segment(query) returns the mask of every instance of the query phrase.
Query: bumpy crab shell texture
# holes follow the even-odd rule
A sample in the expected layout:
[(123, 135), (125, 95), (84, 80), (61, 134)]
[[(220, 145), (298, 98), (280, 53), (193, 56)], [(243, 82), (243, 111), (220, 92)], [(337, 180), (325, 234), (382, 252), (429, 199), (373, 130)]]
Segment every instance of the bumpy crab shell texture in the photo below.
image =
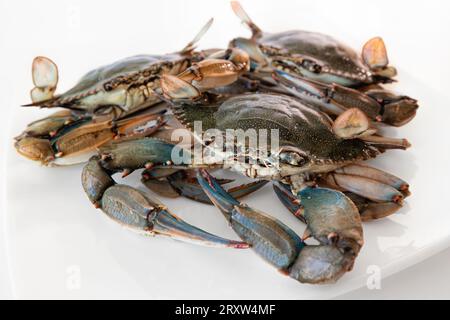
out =
[(332, 131), (332, 122), (328, 116), (305, 105), (292, 97), (273, 94), (259, 94), (244, 94), (235, 96), (213, 106), (204, 107), (182, 104), (175, 107), (175, 113), (183, 123), (192, 128), (195, 120), (203, 120), (203, 129), (214, 128), (222, 130), (230, 129), (255, 130), (279, 130), (279, 146), (293, 146), (308, 154), (310, 158), (320, 163), (331, 163), (336, 164), (369, 159), (379, 154), (379, 150), (359, 139), (341, 139)]

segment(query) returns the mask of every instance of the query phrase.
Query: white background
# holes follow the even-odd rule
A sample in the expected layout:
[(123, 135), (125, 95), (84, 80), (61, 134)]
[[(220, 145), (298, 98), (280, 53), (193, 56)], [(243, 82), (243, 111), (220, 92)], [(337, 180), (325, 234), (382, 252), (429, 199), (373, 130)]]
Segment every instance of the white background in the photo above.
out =
[[(67, 89), (86, 71), (103, 64), (138, 53), (159, 53), (175, 51), (181, 48), (211, 16), (215, 17), (215, 24), (201, 42), (201, 47), (225, 47), (231, 37), (249, 34), (230, 10), (228, 1), (60, 1), (42, 1), (1, 1), (0, 13), (1, 57), (0, 96), (3, 124), (1, 137), (9, 137), (18, 126), (26, 123), (25, 110), (17, 110), (19, 104), (28, 102), (27, 93), (31, 86), (30, 66), (33, 56), (44, 55), (51, 57), (60, 67), (60, 90)], [(267, 31), (279, 31), (297, 28), (324, 32), (344, 40), (355, 48), (361, 47), (365, 40), (375, 35), (382, 35), (387, 43), (391, 60), (402, 71), (430, 88), (426, 91), (439, 98), (438, 105), (421, 105), (421, 108), (434, 108), (436, 119), (428, 116), (426, 125), (415, 129), (430, 138), (424, 142), (436, 148), (436, 153), (427, 155), (432, 159), (444, 149), (449, 149), (448, 133), (442, 129), (439, 136), (428, 134), (446, 124), (441, 118), (449, 113), (444, 112), (450, 97), (449, 87), (450, 61), (450, 25), (448, 1), (429, 0), (425, 1), (279, 1), (245, 1), (241, 2), (258, 24)], [(383, 281), (382, 290), (376, 291), (360, 290), (343, 297), (362, 298), (427, 297), (450, 298), (448, 269), (450, 253), (446, 251), (431, 260)], [(449, 177), (430, 169), (433, 176), (423, 182), (428, 189), (444, 187)], [(6, 284), (11, 270), (6, 269), (5, 263), (0, 263), (0, 294), (9, 294)], [(445, 197), (429, 198), (430, 208), (448, 211)], [(1, 154), (4, 161), (4, 151), (11, 149), (11, 141), (5, 138)], [(447, 160), (435, 157), (436, 166)], [(18, 119), (10, 119), (9, 115), (13, 110)], [(0, 251), (0, 262), (5, 260), (4, 252)], [(414, 97), (421, 94), (417, 92), (406, 92)], [(418, 238), (432, 235), (416, 233)], [(33, 212), (33, 203), (29, 203), (30, 212)], [(35, 111), (33, 117), (37, 117), (39, 113)], [(3, 218), (8, 214), (3, 210)]]

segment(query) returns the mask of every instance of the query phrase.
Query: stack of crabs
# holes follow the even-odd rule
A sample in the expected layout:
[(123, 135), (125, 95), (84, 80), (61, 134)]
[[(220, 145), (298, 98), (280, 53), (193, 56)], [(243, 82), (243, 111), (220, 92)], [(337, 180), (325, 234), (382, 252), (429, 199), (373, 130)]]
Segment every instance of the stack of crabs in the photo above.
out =
[[(303, 283), (333, 283), (351, 268), (364, 243), (362, 222), (389, 216), (400, 209), (404, 198), (409, 195), (408, 184), (401, 179), (362, 163), (392, 149), (407, 149), (410, 145), (406, 140), (382, 136), (381, 129), (386, 126), (402, 126), (414, 117), (418, 106), (416, 100), (387, 90), (381, 85), (395, 81), (396, 69), (390, 65), (382, 38), (373, 38), (365, 44), (360, 54), (327, 35), (299, 30), (268, 34), (258, 28), (237, 2), (232, 2), (233, 11), (252, 31), (251, 38), (234, 38), (227, 49), (196, 50), (194, 46), (211, 25), (212, 19), (182, 51), (164, 55), (141, 55), (127, 58), (89, 72), (69, 91), (57, 95), (58, 69), (52, 61), (43, 57), (35, 58), (32, 68), (34, 88), (31, 92), (32, 106), (63, 110), (30, 124), (16, 140), (15, 147), (21, 155), (46, 165), (58, 166), (86, 162), (82, 174), (82, 185), (90, 201), (112, 219), (134, 230), (151, 235), (163, 235), (182, 240), (221, 247), (251, 248), (262, 258), (287, 275)], [(228, 129), (276, 129), (279, 134), (278, 149), (265, 152), (252, 152), (246, 141), (231, 150), (211, 141), (202, 141), (205, 152), (215, 154), (214, 160), (199, 163), (194, 161), (174, 162), (172, 154), (181, 146), (171, 138), (175, 130), (183, 127), (192, 135), (199, 135), (192, 130), (195, 121), (202, 121), (202, 130), (215, 129), (224, 133)], [(217, 206), (242, 241), (224, 239), (190, 225), (168, 211), (165, 206), (141, 190), (115, 182), (112, 176), (120, 171), (124, 176), (142, 168), (142, 183), (153, 191), (167, 197), (183, 196)], [(302, 237), (282, 222), (237, 200), (261, 188), (270, 180), (282, 204), (307, 226)], [(234, 170), (254, 180), (231, 188), (230, 180), (215, 178), (207, 170)], [(184, 158), (192, 160), (194, 142), (182, 145)]]

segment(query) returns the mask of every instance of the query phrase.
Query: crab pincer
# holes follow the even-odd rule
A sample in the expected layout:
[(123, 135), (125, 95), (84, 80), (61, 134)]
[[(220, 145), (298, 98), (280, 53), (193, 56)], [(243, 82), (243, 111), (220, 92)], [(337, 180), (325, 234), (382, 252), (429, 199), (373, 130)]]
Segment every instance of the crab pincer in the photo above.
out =
[(326, 185), (344, 191), (358, 207), (363, 221), (374, 220), (388, 216), (399, 210), (402, 206), (404, 199), (410, 195), (409, 184), (402, 179), (378, 169), (360, 164), (352, 164), (338, 169), (325, 175), (323, 179)]
[(239, 241), (229, 240), (212, 234), (189, 224), (170, 212), (165, 206), (158, 201), (154, 199), (148, 194), (135, 188), (126, 185), (118, 184), (110, 176), (115, 172), (104, 167), (104, 164), (99, 157), (93, 156), (83, 169), (82, 178), (82, 185), (88, 197), (95, 206), (100, 209), (111, 219), (128, 228), (141, 234), (154, 236), (161, 235), (187, 242), (216, 247), (246, 248), (250, 247), (247, 243)]
[(364, 92), (368, 96), (375, 100), (383, 107), (379, 115), (379, 121), (393, 126), (400, 127), (410, 122), (414, 118), (419, 107), (419, 105), (417, 100), (405, 95), (397, 94), (380, 86), (376, 86), (372, 85), (365, 88), (361, 88), (360, 91)]
[(397, 72), (395, 68), (390, 66), (384, 41), (379, 37), (373, 38), (366, 42), (360, 55), (348, 46), (329, 36), (320, 33), (301, 30), (293, 30), (275, 33), (266, 33), (257, 26), (237, 1), (232, 1), (232, 9), (241, 21), (250, 28), (252, 35), (250, 39), (238, 38), (231, 41), (230, 46), (240, 48), (248, 53), (252, 60), (252, 65), (256, 62), (258, 67), (264, 66), (268, 63), (270, 67), (288, 71), (293, 74), (303, 75), (307, 78), (330, 84), (337, 83), (344, 86), (357, 87), (364, 84), (383, 83), (391, 83)]
[(338, 280), (343, 274), (351, 269), (355, 259), (363, 243), (361, 221), (357, 210), (353, 203), (342, 193), (332, 190), (320, 188), (307, 188), (299, 193), (304, 210), (302, 214), (308, 225), (308, 236), (312, 236), (319, 241), (320, 245), (307, 245), (305, 241), (291, 229), (280, 221), (269, 216), (236, 200), (228, 194), (206, 170), (200, 169), (197, 175), (198, 181), (217, 208), (221, 211), (240, 238), (249, 244), (256, 253), (283, 273), (303, 283), (332, 283)]

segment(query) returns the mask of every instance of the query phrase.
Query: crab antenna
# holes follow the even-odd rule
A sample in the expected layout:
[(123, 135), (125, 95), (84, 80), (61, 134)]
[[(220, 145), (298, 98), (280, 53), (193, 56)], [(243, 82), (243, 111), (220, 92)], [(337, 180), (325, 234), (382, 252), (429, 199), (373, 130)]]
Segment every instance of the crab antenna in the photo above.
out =
[(246, 12), (238, 1), (231, 1), (231, 5), (232, 9), (237, 16), (238, 16), (240, 20), (250, 28), (252, 32), (252, 40), (259, 39), (262, 35), (262, 30), (254, 23)]
[(188, 53), (192, 51), (196, 48), (196, 44), (204, 35), (209, 29), (211, 26), (214, 20), (213, 18), (210, 18), (208, 21), (202, 28), (194, 38), (194, 39), (187, 44), (181, 51), (183, 53)]

